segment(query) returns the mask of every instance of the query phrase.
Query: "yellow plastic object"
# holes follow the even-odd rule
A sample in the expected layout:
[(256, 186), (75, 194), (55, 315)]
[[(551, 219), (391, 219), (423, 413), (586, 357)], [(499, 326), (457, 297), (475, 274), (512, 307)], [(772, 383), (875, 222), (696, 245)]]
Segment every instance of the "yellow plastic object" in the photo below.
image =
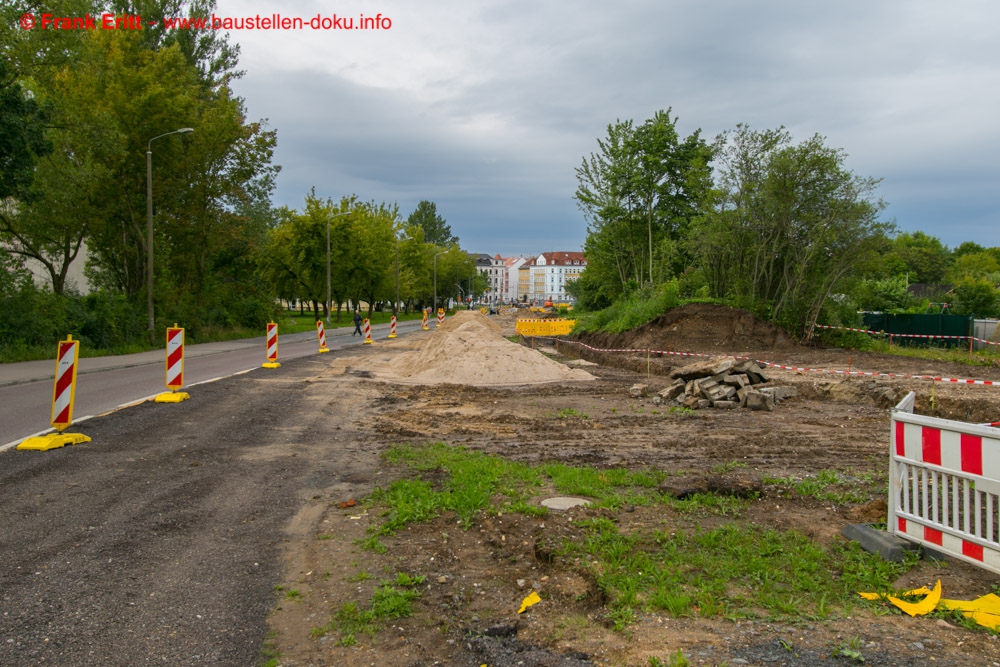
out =
[(188, 399), (191, 397), (185, 392), (164, 392), (157, 395), (154, 400), (158, 403), (178, 403)]
[(914, 603), (903, 600), (899, 598), (882, 594), (867, 592), (859, 592), (860, 596), (867, 600), (876, 600), (882, 598), (886, 599), (910, 616), (925, 615), (936, 608), (941, 598), (941, 584), (939, 579), (932, 591), (924, 587), (907, 591), (902, 595), (909, 596), (925, 595), (924, 599), (919, 602)]
[(518, 614), (522, 613), (529, 607), (539, 603), (541, 599), (537, 592), (533, 592), (523, 600), (520, 608)]
[(263, 369), (264, 368), (272, 368), (272, 369), (281, 367), (281, 364), (278, 362), (267, 362), (262, 364)]
[(29, 438), (25, 440), (17, 446), (18, 450), (46, 451), (68, 445), (75, 445), (90, 442), (91, 438), (82, 434), (68, 433), (56, 433), (47, 435)]
[(971, 601), (944, 599), (940, 600), (940, 605), (947, 609), (967, 611), (975, 611), (984, 612), (995, 615), (1000, 615), (1000, 597), (991, 593)]
[(323, 347), (325, 348), (320, 348), (318, 351), (318, 353), (329, 353), (331, 349)]
[(575, 324), (575, 320), (564, 319), (563, 318), (542, 320), (536, 319), (517, 319), (515, 329), (518, 334), (526, 336), (543, 336), (568, 335), (572, 330)]

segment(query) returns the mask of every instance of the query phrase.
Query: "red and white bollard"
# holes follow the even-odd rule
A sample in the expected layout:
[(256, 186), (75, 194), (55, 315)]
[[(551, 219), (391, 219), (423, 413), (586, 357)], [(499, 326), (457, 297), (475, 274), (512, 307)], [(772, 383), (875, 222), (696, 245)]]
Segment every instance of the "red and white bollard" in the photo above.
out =
[(267, 324), (266, 345), (267, 362), (261, 365), (265, 368), (279, 368), (280, 364), (278, 361), (278, 325), (272, 322)]
[(166, 341), (165, 384), (170, 391), (156, 395), (155, 402), (160, 403), (175, 403), (191, 398), (186, 392), (177, 391), (183, 387), (184, 381), (184, 329), (175, 325), (171, 328), (167, 328)]
[(428, 317), (428, 309), (425, 308), (423, 311), (422, 324), (422, 330), (429, 330)]
[(318, 353), (327, 353), (331, 351), (327, 347), (327, 345), (324, 326), (321, 320), (317, 320), (316, 324), (317, 328), (317, 332), (319, 343), (319, 348)]
[(390, 322), (390, 333), (388, 336), (389, 339), (397, 338), (396, 327), (397, 319), (395, 315), (392, 315)]
[(437, 322), (436, 327), (440, 327), (443, 325), (445, 318), (445, 311), (443, 308), (439, 308), (437, 314)]
[(365, 318), (363, 324), (363, 329), (365, 337), (363, 344), (372, 344), (373, 342), (371, 336), (371, 327), (369, 319)]
[(18, 445), (17, 450), (31, 450), (44, 451), (69, 445), (73, 445), (92, 441), (90, 437), (80, 434), (63, 433), (72, 423), (72, 416), (75, 398), (75, 390), (79, 351), (79, 341), (73, 341), (70, 334), (66, 340), (58, 343), (57, 359), (50, 422), (57, 433), (29, 438)]

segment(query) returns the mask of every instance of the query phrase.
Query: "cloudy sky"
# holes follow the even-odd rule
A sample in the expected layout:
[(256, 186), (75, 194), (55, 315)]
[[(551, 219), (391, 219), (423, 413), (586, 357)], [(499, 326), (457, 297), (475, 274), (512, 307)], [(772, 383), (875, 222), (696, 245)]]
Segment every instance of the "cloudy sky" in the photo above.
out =
[(643, 120), (671, 106), (683, 137), (699, 128), (707, 139), (742, 122), (759, 129), (786, 126), (798, 141), (817, 133), (848, 153), (848, 167), (860, 175), (883, 178), (880, 194), (890, 203), (886, 213), (904, 231), (923, 230), (953, 247), (969, 239), (986, 246), (1000, 246), (997, 186), (1000, 181), (1000, 4), (983, 1), (950, 3), (909, 0), (806, 2), (800, 0), (671, 2), (666, 0), (421, 0), (218, 0), (217, 16), (295, 16), (382, 17), (383, 30), (232, 31), (247, 75), (235, 85), (253, 119), (265, 117), (278, 132), (277, 162), (282, 166), (275, 203), (299, 208), (310, 187), (325, 198), (355, 193), (364, 200), (397, 202), (405, 218), (421, 199), (433, 200), (466, 250), (509, 255), (581, 249), (587, 227), (574, 201), (575, 169), (616, 119)]

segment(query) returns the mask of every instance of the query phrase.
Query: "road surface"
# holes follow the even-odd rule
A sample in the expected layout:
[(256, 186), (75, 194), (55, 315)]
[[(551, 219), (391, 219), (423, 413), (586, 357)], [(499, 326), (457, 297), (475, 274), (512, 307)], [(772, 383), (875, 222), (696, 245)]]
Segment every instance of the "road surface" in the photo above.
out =
[[(79, 422), (133, 402), (144, 400), (164, 390), (164, 351), (158, 350), (138, 354), (80, 359), (73, 421)], [(49, 424), (55, 366), (53, 345), (53, 359), (0, 365), (0, 451), (16, 445), (25, 438), (50, 429)], [(185, 346), (185, 385), (189, 387), (195, 384), (259, 368), (265, 360), (264, 337)], [(317, 341), (315, 332), (279, 335), (279, 362), (317, 354)], [(361, 343), (361, 339), (352, 335), (353, 326), (327, 330), (328, 347), (333, 350)], [(420, 321), (406, 321), (396, 325), (399, 336), (420, 329)], [(389, 324), (372, 327), (373, 340), (383, 338), (388, 334)]]

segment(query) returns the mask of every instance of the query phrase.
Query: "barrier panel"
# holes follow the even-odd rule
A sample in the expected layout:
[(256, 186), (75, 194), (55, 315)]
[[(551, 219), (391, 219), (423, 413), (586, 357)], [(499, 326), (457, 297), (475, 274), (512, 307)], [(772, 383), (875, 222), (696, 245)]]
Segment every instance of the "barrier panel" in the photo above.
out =
[(1000, 429), (913, 414), (915, 394), (911, 392), (891, 412), (888, 523), (888, 532), (1000, 574)]
[(530, 336), (538, 336), (567, 335), (571, 333), (576, 321), (572, 320), (559, 318), (560, 319), (517, 319), (515, 329), (519, 335)]
[(265, 368), (279, 368), (281, 364), (278, 361), (278, 325), (272, 322), (267, 324), (266, 331), (266, 357), (267, 361), (261, 366)]
[(330, 351), (328, 347), (323, 323), (320, 319), (316, 323), (319, 346), (318, 353), (329, 353)]
[(153, 401), (159, 403), (178, 403), (190, 398), (189, 394), (179, 391), (184, 385), (184, 328), (180, 328), (175, 323), (175, 327), (168, 327), (166, 331), (165, 366), (165, 386), (171, 391), (158, 394)]

